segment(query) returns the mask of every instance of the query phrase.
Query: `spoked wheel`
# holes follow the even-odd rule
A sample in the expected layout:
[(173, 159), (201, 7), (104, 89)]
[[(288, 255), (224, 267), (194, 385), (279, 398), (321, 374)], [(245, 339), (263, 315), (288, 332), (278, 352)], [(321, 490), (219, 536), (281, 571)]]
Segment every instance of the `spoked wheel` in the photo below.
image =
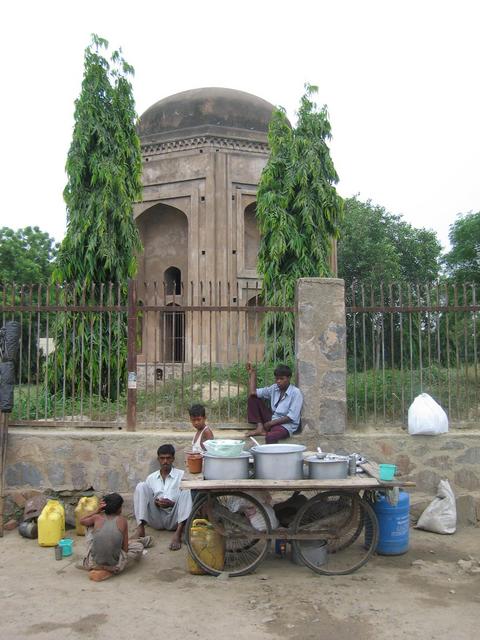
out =
[[(186, 539), (189, 550), (194, 559), (203, 570), (213, 575), (225, 573), (232, 577), (243, 575), (252, 572), (265, 556), (268, 550), (269, 542), (262, 534), (269, 534), (271, 530), (270, 520), (266, 511), (261, 503), (252, 496), (241, 492), (224, 492), (217, 494), (210, 492), (200, 496), (196, 499), (186, 525)], [(205, 547), (196, 543), (191, 533), (194, 520), (206, 519), (218, 536), (224, 557), (223, 568), (219, 569), (218, 562), (214, 563)]]
[[(294, 538), (292, 543), (296, 552), (307, 566), (318, 573), (326, 575), (345, 575), (353, 572), (365, 564), (376, 548), (378, 537), (378, 525), (375, 513), (370, 505), (356, 494), (330, 491), (319, 494), (307, 502), (300, 510), (293, 525)], [(368, 530), (368, 536), (361, 535), (364, 529)]]

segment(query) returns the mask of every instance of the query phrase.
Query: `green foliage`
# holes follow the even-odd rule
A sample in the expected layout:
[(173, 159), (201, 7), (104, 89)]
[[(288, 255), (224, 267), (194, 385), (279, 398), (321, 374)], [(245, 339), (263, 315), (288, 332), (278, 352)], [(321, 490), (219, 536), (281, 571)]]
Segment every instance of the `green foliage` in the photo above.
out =
[(449, 236), (452, 247), (451, 251), (444, 256), (444, 261), (448, 275), (457, 281), (467, 283), (480, 283), (480, 212), (460, 215), (455, 222), (450, 226), (450, 231)]
[(401, 216), (389, 213), (382, 207), (368, 202), (362, 202), (354, 197), (345, 200), (345, 216), (341, 226), (341, 238), (338, 245), (338, 264), (339, 276), (345, 279), (347, 286), (356, 281), (366, 285), (382, 282), (432, 282), (438, 278), (441, 246), (434, 231), (415, 228), (401, 219)]
[(93, 35), (93, 42), (85, 51), (85, 63), (81, 94), (75, 105), (75, 122), (72, 141), (66, 163), (68, 181), (64, 194), (67, 210), (67, 233), (61, 245), (53, 279), (59, 283), (79, 281), (88, 288), (93, 282), (125, 282), (136, 273), (136, 254), (141, 247), (138, 231), (132, 217), (133, 202), (141, 197), (141, 163), (140, 144), (135, 128), (136, 116), (131, 84), (128, 77), (134, 72), (118, 51), (113, 52), (110, 64), (98, 51), (109, 43)]
[(347, 409), (349, 422), (406, 423), (409, 406), (418, 394), (425, 392), (432, 396), (447, 412), (451, 421), (472, 419), (478, 411), (475, 400), (475, 387), (478, 383), (473, 368), (463, 367), (445, 368), (432, 363), (429, 367), (420, 367), (399, 369), (387, 368), (383, 370), (371, 369), (347, 374)]
[[(326, 143), (332, 135), (326, 105), (319, 110), (311, 98), (317, 91), (316, 87), (306, 84), (306, 91), (301, 100), (296, 128), (291, 127), (282, 108), (275, 110), (270, 123), (268, 137), (270, 156), (259, 183), (256, 212), (261, 238), (257, 268), (263, 279), (263, 298), (266, 305), (294, 305), (296, 280), (301, 277), (330, 276), (329, 260), (332, 238), (339, 238), (339, 226), (343, 213), (343, 203), (334, 185), (339, 181)], [(267, 357), (273, 360), (293, 357), (294, 323), (292, 315), (269, 313), (266, 318), (267, 335), (270, 339), (274, 331), (281, 337), (280, 341), (267, 340)]]
[[(108, 48), (108, 42), (94, 35), (91, 44), (85, 51), (83, 80), (81, 93), (75, 104), (75, 126), (66, 165), (68, 180), (64, 193), (67, 210), (67, 233), (61, 245), (52, 280), (57, 284), (71, 283), (63, 289), (63, 300), (70, 303), (101, 304), (100, 290), (94, 283), (112, 283), (121, 289), (116, 298), (125, 296), (127, 281), (136, 274), (136, 255), (141, 249), (139, 234), (132, 215), (133, 202), (141, 197), (141, 159), (139, 139), (136, 132), (136, 115), (130, 79), (134, 69), (122, 58), (121, 51), (113, 51), (109, 62), (99, 51)], [(81, 351), (88, 344), (88, 362), (83, 371), (85, 384), (99, 390), (99, 395), (116, 398), (120, 379), (120, 393), (126, 384), (126, 323), (112, 323), (110, 331), (105, 331), (106, 321), (102, 324), (102, 313), (76, 319), (74, 314), (58, 317), (55, 337), (56, 351), (50, 369), (50, 388), (56, 371), (58, 379), (65, 377), (67, 394), (73, 394), (78, 381)]]
[(28, 226), (21, 229), (15, 230), (5, 227), (0, 228), (0, 283), (5, 284), (15, 282), (21, 284), (41, 284), (48, 283), (52, 272), (53, 264), (59, 245), (47, 233), (40, 230), (38, 226), (32, 227)]

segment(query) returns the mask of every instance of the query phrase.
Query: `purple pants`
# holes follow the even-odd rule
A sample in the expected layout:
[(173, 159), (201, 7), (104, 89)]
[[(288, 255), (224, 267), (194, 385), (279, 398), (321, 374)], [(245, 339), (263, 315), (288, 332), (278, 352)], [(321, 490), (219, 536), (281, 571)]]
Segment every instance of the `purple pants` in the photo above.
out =
[[(262, 399), (255, 396), (249, 396), (248, 400), (247, 409), (248, 422), (254, 424), (263, 423), (270, 421), (272, 417), (272, 412)], [(290, 437), (289, 431), (282, 425), (274, 425), (267, 433), (265, 437), (266, 444), (275, 444), (282, 440)]]

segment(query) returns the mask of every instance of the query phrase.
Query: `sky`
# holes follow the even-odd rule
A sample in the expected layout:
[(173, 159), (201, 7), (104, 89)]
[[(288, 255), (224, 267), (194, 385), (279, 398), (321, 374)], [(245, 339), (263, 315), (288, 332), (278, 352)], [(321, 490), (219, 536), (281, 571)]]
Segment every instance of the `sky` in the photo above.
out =
[(479, 150), (480, 146), (480, 100), (478, 32), (480, 5), (476, 0), (294, 0), (184, 0), (177, 2), (142, 0), (81, 0), (21, 0), (2, 4), (0, 31), (2, 97), (0, 101), (2, 201), (0, 225), (15, 228), (37, 225), (60, 242), (65, 232), (66, 215), (62, 192), (66, 183), (65, 162), (72, 135), (74, 103), (80, 92), (83, 70), (83, 53), (93, 32), (107, 39), (114, 48), (121, 46), (126, 60), (135, 68), (134, 93), (139, 116), (157, 100), (187, 89), (210, 86), (226, 87), (247, 91), (285, 108), (292, 122), (306, 81), (319, 87), (317, 103), (327, 105), (332, 127), (331, 154), (340, 178), (337, 191), (344, 197), (355, 195), (387, 208), (413, 225), (435, 230), (443, 246), (448, 249), (448, 230), (458, 214), (480, 210)]

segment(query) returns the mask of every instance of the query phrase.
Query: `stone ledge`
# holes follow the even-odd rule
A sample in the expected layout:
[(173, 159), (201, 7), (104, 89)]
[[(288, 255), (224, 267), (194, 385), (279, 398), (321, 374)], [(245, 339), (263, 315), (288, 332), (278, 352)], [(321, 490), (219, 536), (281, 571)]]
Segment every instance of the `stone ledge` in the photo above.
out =
[[(156, 468), (156, 450), (161, 443), (170, 442), (177, 448), (177, 465), (184, 466), (184, 452), (190, 445), (193, 431), (164, 429), (130, 432), (87, 429), (71, 430), (13, 428), (9, 431), (6, 472), (6, 489), (29, 489), (80, 490), (92, 487), (99, 492), (115, 491), (131, 492), (135, 484)], [(434, 497), (440, 479), (447, 478), (456, 494), (480, 492), (480, 431), (452, 432), (435, 437), (421, 436), (410, 436), (405, 432), (379, 431), (371, 433), (350, 433), (335, 435), (317, 435), (306, 430), (293, 438), (294, 442), (305, 444), (310, 449), (321, 446), (323, 450), (344, 453), (358, 452), (377, 462), (390, 462), (397, 465), (398, 475), (404, 479), (416, 482), (418, 491)], [(245, 431), (229, 430), (228, 437), (243, 438)]]

